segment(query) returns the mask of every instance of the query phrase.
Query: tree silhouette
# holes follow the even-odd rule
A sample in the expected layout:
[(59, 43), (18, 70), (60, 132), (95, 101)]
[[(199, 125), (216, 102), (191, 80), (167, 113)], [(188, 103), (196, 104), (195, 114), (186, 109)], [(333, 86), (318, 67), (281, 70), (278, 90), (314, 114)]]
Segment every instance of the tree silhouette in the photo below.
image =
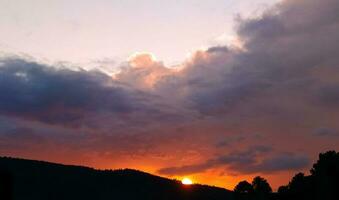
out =
[(258, 176), (253, 179), (252, 184), (248, 183), (247, 181), (243, 181), (239, 182), (237, 186), (234, 189), (235, 194), (235, 198), (238, 200), (268, 200), (273, 198), (272, 194), (271, 196), (272, 190), (267, 180), (259, 176)]
[(302, 173), (298, 173), (293, 177), (288, 186), (289, 192), (288, 191), (290, 198), (295, 199), (313, 199), (314, 197), (314, 195), (312, 195), (312, 191), (314, 191), (314, 188), (313, 177), (309, 176), (306, 176)]
[(271, 187), (267, 181), (267, 180), (259, 176), (258, 176), (254, 178), (252, 182), (252, 186), (253, 186), (254, 193), (261, 194), (268, 194), (272, 192), (272, 188)]
[(280, 194), (284, 196), (286, 196), (289, 192), (289, 187), (287, 186), (280, 186), (278, 189), (278, 194)]
[(295, 192), (299, 192), (303, 190), (304, 190), (305, 184), (305, 176), (303, 173), (299, 173), (295, 175), (292, 179), (288, 186), (289, 190), (294, 193)]
[(338, 153), (334, 151), (329, 151), (325, 153), (320, 153), (319, 158), (319, 160), (314, 164), (312, 169), (310, 171), (313, 176), (332, 176), (333, 178), (336, 176), (338, 176), (339, 170), (339, 151)]
[(234, 192), (239, 193), (253, 193), (253, 186), (249, 183), (246, 181), (242, 181), (238, 183), (234, 189)]
[(339, 176), (339, 153), (332, 151), (327, 151), (329, 152), (319, 154), (319, 160), (315, 163), (310, 171), (312, 175), (306, 176), (302, 173), (299, 173), (295, 175), (287, 186), (283, 186), (279, 188), (278, 193), (278, 200), (283, 200), (335, 200), (339, 199), (339, 182), (338, 184)]
[(338, 153), (334, 151), (329, 151), (325, 153), (321, 153), (319, 156), (319, 160), (314, 164), (312, 169), (310, 170), (312, 177), (314, 177), (315, 181), (316, 193), (317, 197), (318, 197), (325, 200), (328, 199), (335, 199), (335, 197), (339, 198), (339, 182), (338, 184), (339, 176), (339, 151)]
[(11, 194), (12, 191), (11, 186), (12, 184), (11, 179), (11, 175), (6, 171), (4, 171), (0, 169), (0, 199), (5, 199), (10, 200), (12, 199)]

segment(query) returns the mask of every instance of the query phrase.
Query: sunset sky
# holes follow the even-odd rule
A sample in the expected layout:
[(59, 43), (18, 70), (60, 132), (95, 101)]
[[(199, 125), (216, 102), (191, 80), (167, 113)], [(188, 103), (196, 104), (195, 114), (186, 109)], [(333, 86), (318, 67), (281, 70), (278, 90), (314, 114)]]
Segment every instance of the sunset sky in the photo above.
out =
[(0, 156), (9, 156), (88, 166), (101, 169), (134, 168), (167, 177), (181, 179), (186, 176), (195, 182), (233, 189), (234, 185), (243, 180), (251, 181), (253, 177), (259, 175), (268, 179), (274, 189), (288, 182), (296, 172), (308, 172), (320, 152), (339, 149), (339, 0), (184, 0), (180, 1), (158, 0), (48, 0), (0, 0)]

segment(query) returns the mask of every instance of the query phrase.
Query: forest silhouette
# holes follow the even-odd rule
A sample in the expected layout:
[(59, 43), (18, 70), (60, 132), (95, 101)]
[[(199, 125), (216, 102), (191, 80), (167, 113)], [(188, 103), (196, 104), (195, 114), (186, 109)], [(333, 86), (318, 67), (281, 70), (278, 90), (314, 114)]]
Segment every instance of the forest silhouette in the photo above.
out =
[(136, 170), (129, 169), (109, 170), (96, 170), (88, 167), (64, 165), (46, 162), (5, 157), (0, 157), (0, 200), (35, 200), (46, 199), (57, 200), (68, 199), (72, 200), (77, 199), (83, 200), (90, 199), (155, 200), (186, 200), (190, 199), (195, 200), (294, 200), (339, 200), (339, 152), (333, 151), (328, 151), (319, 155), (319, 160), (312, 166), (309, 176), (299, 172), (294, 176), (288, 184), (280, 187), (277, 192), (273, 192), (271, 187), (266, 179), (258, 176), (254, 178), (252, 182), (242, 181), (232, 191), (216, 187), (196, 184), (192, 185), (182, 185), (180, 181), (160, 177)]

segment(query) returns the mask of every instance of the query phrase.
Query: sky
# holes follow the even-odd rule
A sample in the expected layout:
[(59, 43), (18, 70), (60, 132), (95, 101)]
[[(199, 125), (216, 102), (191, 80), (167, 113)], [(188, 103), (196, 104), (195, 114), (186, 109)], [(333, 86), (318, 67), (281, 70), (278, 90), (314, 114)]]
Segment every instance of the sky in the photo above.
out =
[(195, 182), (232, 189), (241, 180), (250, 180), (257, 175), (265, 177), (274, 188), (287, 183), (296, 172), (308, 172), (320, 152), (338, 150), (339, 144), (339, 26), (339, 2), (335, 0), (234, 1), (230, 0), (194, 1), (95, 1), (37, 1), (0, 0), (0, 155), (17, 157), (88, 166), (101, 169), (134, 168), (170, 178), (190, 178)]
[(67, 62), (84, 64), (94, 66), (110, 61), (113, 67), (118, 63), (126, 59), (131, 54), (140, 51), (154, 52), (162, 60), (170, 65), (179, 63), (185, 60), (188, 54), (200, 48), (214, 44), (225, 43), (232, 39), (233, 33), (232, 29), (234, 16), (240, 13), (244, 15), (250, 13), (257, 14), (277, 0), (256, 0), (250, 2), (246, 0), (213, 0), (209, 1), (199, 0), (170, 1), (164, 0), (99, 0), (95, 2), (88, 0), (25, 0), (0, 0), (0, 22), (2, 29), (0, 36), (0, 48), (6, 53), (21, 53), (52, 62)]

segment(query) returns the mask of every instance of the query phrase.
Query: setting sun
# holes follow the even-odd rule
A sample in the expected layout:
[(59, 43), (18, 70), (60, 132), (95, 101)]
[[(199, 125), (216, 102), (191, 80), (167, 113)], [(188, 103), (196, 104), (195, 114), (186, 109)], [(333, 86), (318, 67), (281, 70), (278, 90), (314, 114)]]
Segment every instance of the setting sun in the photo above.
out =
[(185, 178), (182, 180), (182, 184), (186, 185), (190, 185), (193, 184), (192, 180), (189, 179), (189, 178)]

